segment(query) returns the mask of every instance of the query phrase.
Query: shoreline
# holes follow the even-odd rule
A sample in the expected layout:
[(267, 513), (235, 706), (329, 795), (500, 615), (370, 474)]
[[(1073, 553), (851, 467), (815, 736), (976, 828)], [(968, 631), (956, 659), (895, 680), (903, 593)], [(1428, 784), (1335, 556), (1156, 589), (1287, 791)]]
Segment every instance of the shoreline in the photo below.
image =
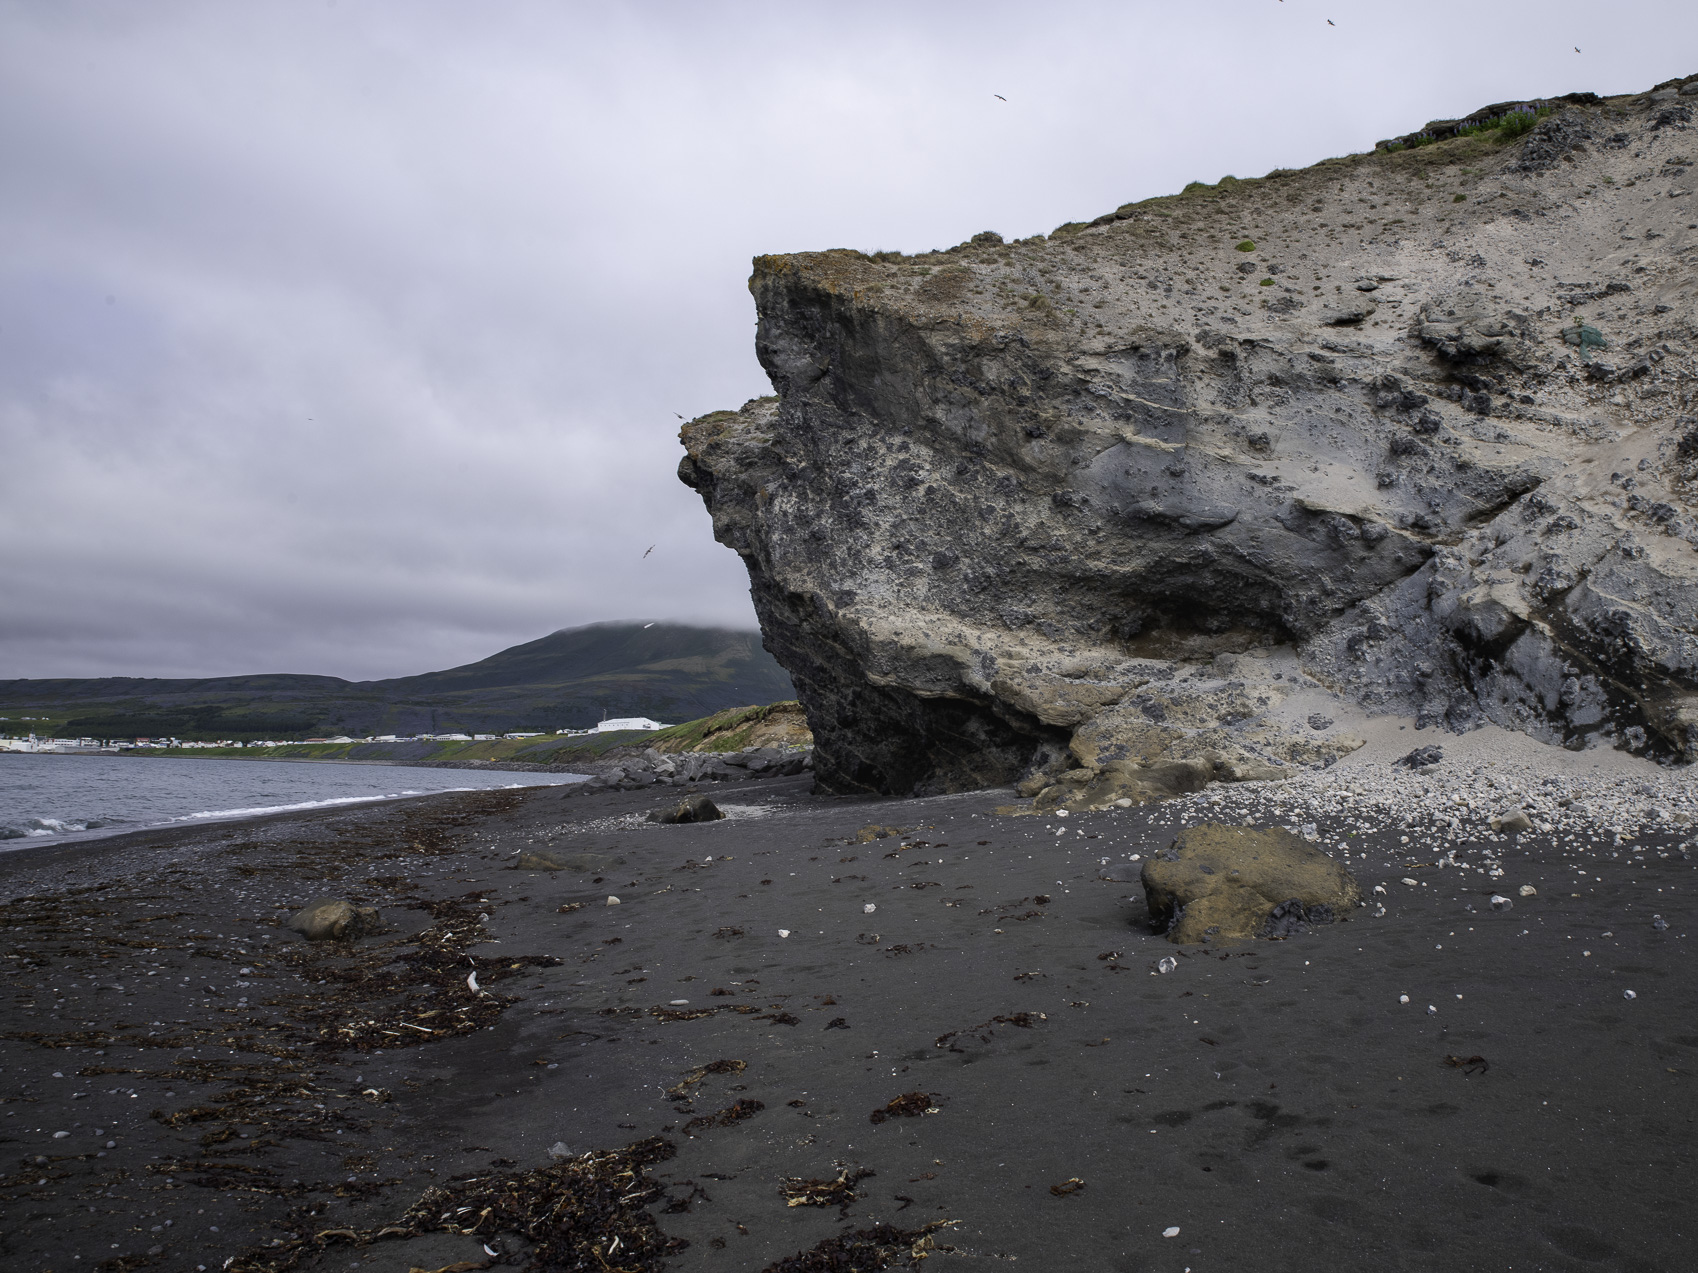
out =
[[(346, 803), (265, 811), (222, 818), (185, 819), (137, 827), (127, 827), (106, 832), (104, 828), (65, 835), (26, 837), (0, 842), (0, 881), (24, 856), (35, 857), (54, 850), (69, 851), (97, 847), (118, 852), (127, 847), (126, 841), (148, 841), (147, 847), (156, 847), (154, 841), (192, 839), (198, 833), (288, 821), (303, 821), (381, 807), (492, 792), (497, 794), (538, 789), (527, 787), (468, 789), (351, 799)], [(15, 843), (17, 848), (3, 847)]]

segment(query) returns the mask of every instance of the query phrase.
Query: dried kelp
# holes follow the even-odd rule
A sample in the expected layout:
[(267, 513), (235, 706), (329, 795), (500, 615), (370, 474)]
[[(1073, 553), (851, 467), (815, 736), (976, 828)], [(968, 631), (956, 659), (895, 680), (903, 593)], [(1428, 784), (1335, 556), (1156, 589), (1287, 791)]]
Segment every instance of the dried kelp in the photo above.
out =
[(876, 1125), (894, 1117), (917, 1117), (940, 1112), (934, 1103), (937, 1094), (923, 1091), (913, 1091), (892, 1099), (884, 1106), (873, 1111), (868, 1120)]
[(682, 1130), (685, 1134), (693, 1136), (695, 1132), (715, 1127), (724, 1127), (751, 1117), (765, 1108), (764, 1103), (758, 1100), (748, 1099), (740, 1099), (730, 1106), (709, 1115), (704, 1115), (691, 1119), (683, 1125)]
[(836, 1177), (826, 1179), (789, 1177), (781, 1181), (779, 1192), (785, 1198), (787, 1207), (809, 1206), (838, 1207), (841, 1214), (845, 1214), (858, 1195), (854, 1187), (859, 1180), (877, 1174), (868, 1168), (836, 1164), (840, 1168)]
[(668, 1089), (666, 1093), (669, 1100), (683, 1100), (688, 1099), (690, 1089), (711, 1074), (733, 1074), (742, 1073), (746, 1068), (746, 1062), (735, 1059), (720, 1059), (691, 1070), (686, 1073), (679, 1083)]
[(504, 1232), (524, 1238), (532, 1247), (526, 1269), (559, 1273), (659, 1273), (667, 1256), (682, 1250), (688, 1243), (663, 1235), (648, 1208), (666, 1198), (665, 1190), (646, 1175), (647, 1169), (676, 1155), (675, 1145), (659, 1138), (650, 1138), (620, 1150), (588, 1153), (528, 1171), (467, 1176), (430, 1189), (394, 1223), (373, 1230), (331, 1229), (242, 1253), (227, 1266), (229, 1273), (283, 1273), (306, 1257), (339, 1242), (362, 1248), (432, 1232), (460, 1233), (489, 1240)]
[(994, 1027), (1000, 1024), (1025, 1029), (1034, 1028), (1037, 1023), (1047, 1020), (1047, 1015), (1041, 1012), (1023, 1011), (1006, 1015), (999, 1015), (978, 1025), (960, 1030), (951, 1031), (939, 1036), (934, 1042), (935, 1047), (958, 1051), (963, 1050), (956, 1046), (956, 1041), (975, 1036), (980, 1042), (988, 1042), (995, 1032)]
[(901, 1265), (914, 1269), (931, 1254), (954, 1249), (937, 1245), (931, 1234), (956, 1222), (939, 1221), (915, 1230), (902, 1230), (885, 1224), (824, 1240), (806, 1251), (784, 1258), (765, 1267), (761, 1273), (874, 1273)]

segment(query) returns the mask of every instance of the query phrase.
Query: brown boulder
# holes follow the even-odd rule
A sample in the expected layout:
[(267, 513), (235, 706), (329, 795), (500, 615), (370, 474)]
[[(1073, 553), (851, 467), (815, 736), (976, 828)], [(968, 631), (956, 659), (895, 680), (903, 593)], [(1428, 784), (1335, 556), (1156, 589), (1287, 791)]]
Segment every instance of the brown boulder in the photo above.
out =
[(1180, 945), (1232, 939), (1288, 936), (1304, 924), (1345, 919), (1362, 898), (1359, 885), (1341, 864), (1285, 829), (1205, 824), (1184, 829), (1166, 852), (1146, 862), (1140, 874), (1153, 924), (1164, 926), (1169, 940)]
[(344, 898), (320, 898), (312, 901), (290, 918), (287, 927), (302, 934), (308, 941), (331, 940), (354, 940), (382, 931), (380, 916), (375, 908), (358, 905)]
[(598, 874), (623, 863), (623, 859), (593, 854), (577, 854), (563, 856), (546, 851), (526, 851), (519, 855), (514, 869), (523, 870), (568, 871), (583, 874)]

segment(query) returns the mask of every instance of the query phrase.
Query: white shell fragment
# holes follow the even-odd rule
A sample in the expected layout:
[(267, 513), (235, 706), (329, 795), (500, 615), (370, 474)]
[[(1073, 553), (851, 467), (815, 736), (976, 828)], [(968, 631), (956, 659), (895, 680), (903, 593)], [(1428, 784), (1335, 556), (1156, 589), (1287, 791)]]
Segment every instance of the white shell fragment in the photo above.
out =
[(475, 993), (482, 993), (481, 988), (478, 983), (475, 970), (468, 974), (467, 983), (469, 989)]
[(873, 914), (876, 910), (876, 904), (872, 903), (865, 903), (862, 908), (864, 914)]
[(1491, 908), (1495, 911), (1510, 911), (1513, 907), (1513, 902), (1509, 897), (1499, 894), (1493, 894), (1490, 899)]
[(1157, 967), (1159, 972), (1163, 974), (1167, 974), (1176, 970), (1178, 966), (1177, 959), (1173, 957), (1163, 957), (1158, 963)]
[(1406, 994), (1399, 995), (1399, 1003), (1407, 1005), (1410, 1001), (1410, 996)]
[(778, 929), (778, 935), (782, 938), (787, 938), (790, 936), (791, 930), (785, 929)]
[(1162, 1237), (1171, 1239), (1178, 1236), (1182, 1230), (1177, 1226), (1170, 1226), (1162, 1231)]
[(1635, 990), (1628, 989), (1623, 992), (1624, 999), (1631, 1000), (1636, 999), (1637, 996)]

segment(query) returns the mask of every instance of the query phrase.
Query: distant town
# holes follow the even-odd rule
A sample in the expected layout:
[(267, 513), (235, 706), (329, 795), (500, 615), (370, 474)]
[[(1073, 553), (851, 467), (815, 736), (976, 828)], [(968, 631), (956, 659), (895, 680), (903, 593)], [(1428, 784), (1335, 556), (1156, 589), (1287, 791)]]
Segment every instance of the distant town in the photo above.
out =
[(549, 736), (586, 736), (601, 733), (633, 731), (657, 731), (667, 726), (646, 717), (608, 718), (589, 728), (507, 732), (503, 734), (425, 733), (410, 735), (389, 734), (357, 738), (344, 735), (258, 741), (226, 741), (188, 740), (166, 737), (139, 737), (131, 739), (60, 738), (39, 737), (33, 732), (18, 732), (13, 725), (29, 722), (32, 718), (22, 717), (11, 720), (0, 718), (0, 751), (75, 754), (95, 752), (119, 752), (150, 749), (219, 749), (272, 748), (308, 744), (335, 744), (520, 740)]

